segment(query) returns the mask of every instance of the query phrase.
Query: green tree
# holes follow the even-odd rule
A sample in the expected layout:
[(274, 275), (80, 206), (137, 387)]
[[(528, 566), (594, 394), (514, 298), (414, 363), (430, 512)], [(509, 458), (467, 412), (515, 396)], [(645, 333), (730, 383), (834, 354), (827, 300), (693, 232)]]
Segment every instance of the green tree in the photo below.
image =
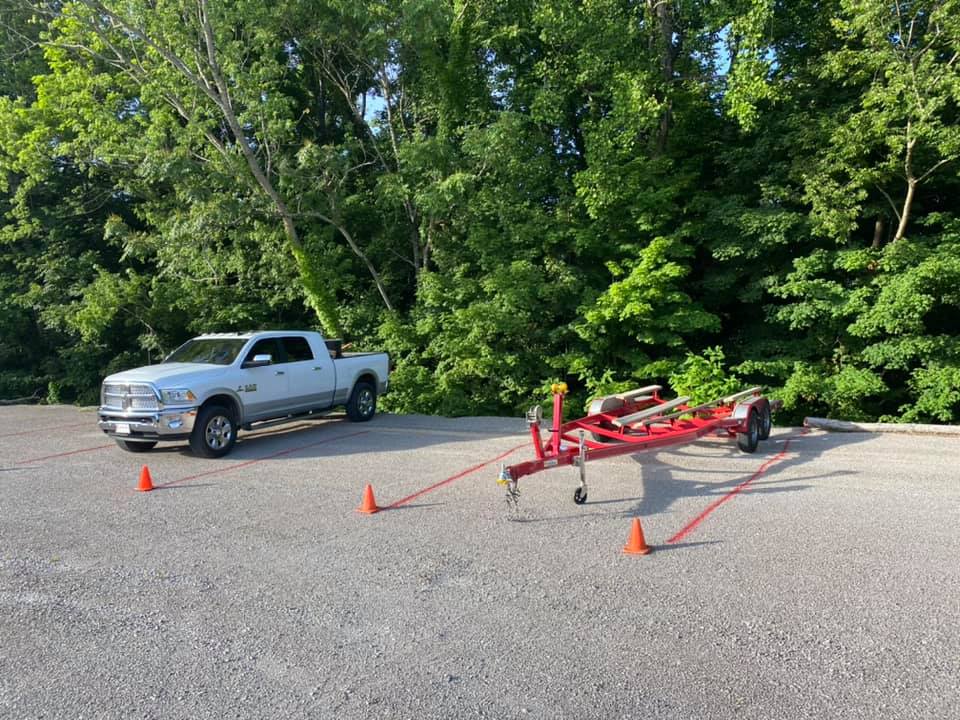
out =
[[(748, 107), (752, 98), (773, 122), (758, 130), (748, 123), (752, 147), (777, 160), (770, 169), (759, 169), (753, 196), (771, 222), (761, 228), (761, 245), (786, 249), (790, 255), (760, 281), (769, 293), (769, 317), (789, 330), (787, 339), (777, 340), (778, 330), (751, 329), (768, 349), (764, 360), (756, 351), (745, 367), (764, 370), (785, 380), (785, 398), (790, 406), (854, 417), (918, 417), (923, 379), (957, 364), (953, 336), (945, 320), (957, 307), (949, 283), (954, 273), (953, 206), (944, 200), (956, 193), (958, 151), (958, 5), (954, 2), (883, 3), (841, 2), (826, 8), (803, 6), (807, 23), (786, 23), (770, 5), (761, 23), (781, 35), (754, 33), (750, 56), (766, 58), (768, 88), (751, 95), (747, 83), (739, 87), (736, 101)], [(735, 243), (715, 247), (715, 254), (740, 255)], [(740, 225), (758, 218), (755, 209), (740, 214)], [(959, 408), (922, 416), (943, 420)], [(737, 162), (751, 149), (733, 157)]]

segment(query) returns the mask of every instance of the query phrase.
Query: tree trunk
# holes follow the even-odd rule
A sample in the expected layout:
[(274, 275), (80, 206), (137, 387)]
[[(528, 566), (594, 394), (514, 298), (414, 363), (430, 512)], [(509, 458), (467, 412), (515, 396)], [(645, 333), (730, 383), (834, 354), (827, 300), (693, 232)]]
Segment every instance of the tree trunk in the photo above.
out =
[(671, 88), (674, 77), (674, 64), (678, 50), (677, 45), (674, 40), (674, 20), (671, 4), (665, 0), (648, 0), (648, 8), (651, 14), (651, 22), (655, 16), (660, 36), (659, 49), (664, 86), (663, 95), (663, 109), (658, 128), (655, 148), (657, 154), (663, 153), (666, 148), (672, 121), (672, 111)]
[(884, 229), (884, 222), (882, 217), (878, 217), (875, 222), (875, 225), (873, 239), (870, 247), (875, 250), (881, 248)]
[(909, 220), (915, 193), (916, 185), (916, 180), (911, 177), (908, 181), (908, 186), (906, 195), (897, 230), (892, 242), (896, 242), (903, 238), (905, 235)]
[(906, 136), (907, 140), (904, 161), (904, 172), (907, 182), (907, 191), (900, 217), (897, 230), (892, 242), (896, 242), (904, 237), (908, 225), (916, 188), (918, 182), (914, 174), (912, 161), (914, 149), (917, 142), (916, 137), (911, 138), (912, 122), (908, 119), (906, 127)]
[(321, 273), (318, 272), (315, 264), (309, 254), (301, 247), (295, 247), (291, 245), (291, 252), (296, 262), (300, 281), (303, 287), (307, 304), (315, 313), (319, 319), (325, 333), (329, 337), (342, 337), (342, 330), (339, 321), (336, 301)]

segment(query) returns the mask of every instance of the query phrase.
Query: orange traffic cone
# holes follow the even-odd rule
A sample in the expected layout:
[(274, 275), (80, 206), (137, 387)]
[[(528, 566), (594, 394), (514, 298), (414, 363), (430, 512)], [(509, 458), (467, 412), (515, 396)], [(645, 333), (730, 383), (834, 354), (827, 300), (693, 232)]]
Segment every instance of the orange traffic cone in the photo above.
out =
[(364, 490), (362, 500), (361, 506), (357, 508), (357, 512), (368, 514), (372, 514), (377, 512), (381, 509), (376, 505), (372, 485), (367, 484)]
[(148, 467), (144, 465), (141, 470), (139, 478), (139, 482), (138, 491), (145, 492), (152, 491), (154, 488)]
[(634, 518), (630, 535), (628, 542), (622, 551), (626, 554), (630, 554), (645, 555), (650, 553), (652, 549), (646, 544), (639, 518)]

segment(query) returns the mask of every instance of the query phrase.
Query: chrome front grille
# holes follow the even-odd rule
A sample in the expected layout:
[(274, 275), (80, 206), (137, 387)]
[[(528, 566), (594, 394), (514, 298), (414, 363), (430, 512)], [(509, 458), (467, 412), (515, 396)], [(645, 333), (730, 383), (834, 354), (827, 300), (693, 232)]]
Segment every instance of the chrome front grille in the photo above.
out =
[(105, 408), (124, 412), (129, 411), (154, 411), (159, 410), (158, 399), (151, 385), (139, 383), (104, 383), (102, 387), (101, 405)]

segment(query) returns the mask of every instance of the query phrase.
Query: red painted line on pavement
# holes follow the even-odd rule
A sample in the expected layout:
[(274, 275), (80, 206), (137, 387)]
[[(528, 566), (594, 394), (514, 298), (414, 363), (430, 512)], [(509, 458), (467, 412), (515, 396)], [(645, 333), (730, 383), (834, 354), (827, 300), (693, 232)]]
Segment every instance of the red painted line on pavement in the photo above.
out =
[[(668, 545), (680, 541), (700, 525), (717, 508), (744, 490), (770, 467), (781, 460), (786, 456), (791, 442), (795, 438), (791, 437), (787, 439), (782, 450), (776, 455), (765, 462), (750, 478), (736, 486), (725, 495), (709, 504), (706, 509), (702, 512), (677, 533), (667, 540)], [(805, 435), (809, 431), (805, 429), (800, 435)]]
[(0, 434), (0, 438), (17, 436), (52, 430), (72, 428), (84, 426), (93, 427), (92, 423), (88, 422), (80, 423), (39, 428), (9, 433)]
[(526, 441), (495, 457), (480, 463), (452, 476), (420, 490), (415, 493), (379, 509), (386, 510), (394, 509), (411, 501), (427, 493), (449, 484), (470, 474), (488, 465), (504, 458), (511, 454), (517, 450), (529, 444)]
[(54, 458), (69, 456), (103, 449), (115, 446), (112, 443), (107, 445), (103, 445), (71, 451), (39, 457), (33, 458), (21, 461), (15, 464), (22, 465)]
[(199, 478), (228, 472), (253, 465), (269, 459), (275, 458), (320, 445), (369, 433), (369, 429), (331, 438), (326, 438), (310, 443), (279, 451), (257, 458), (225, 467), (199, 473), (165, 483), (155, 484), (153, 488), (164, 488), (194, 480)]

